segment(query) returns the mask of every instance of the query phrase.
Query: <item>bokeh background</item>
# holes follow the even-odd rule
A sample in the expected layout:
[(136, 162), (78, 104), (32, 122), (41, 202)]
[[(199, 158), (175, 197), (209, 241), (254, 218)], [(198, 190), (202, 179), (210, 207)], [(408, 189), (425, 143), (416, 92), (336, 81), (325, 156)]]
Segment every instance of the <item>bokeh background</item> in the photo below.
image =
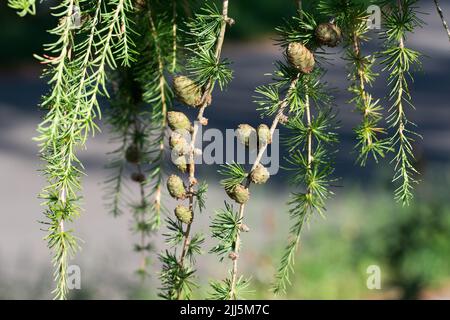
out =
[[(345, 65), (341, 57), (342, 49), (335, 49), (326, 79), (337, 90), (336, 105), (341, 123), (339, 131), (341, 143), (336, 162), (336, 176), (341, 178), (334, 199), (328, 202), (327, 219), (314, 218), (304, 232), (291, 287), (284, 299), (382, 299), (419, 298), (450, 299), (450, 44), (431, 1), (419, 1), (427, 24), (408, 39), (408, 44), (423, 53), (423, 71), (414, 72), (415, 81), (411, 88), (417, 110), (408, 111), (424, 138), (416, 142), (417, 167), (422, 171), (421, 184), (417, 187), (415, 200), (409, 208), (403, 208), (393, 200), (391, 155), (376, 166), (371, 163), (364, 169), (354, 165), (353, 138), (352, 128), (358, 124), (359, 116), (347, 102)], [(50, 38), (45, 31), (55, 22), (48, 17), (45, 5), (41, 5), (37, 16), (21, 19), (1, 1), (0, 7), (0, 299), (49, 299), (52, 288), (52, 268), (41, 225), (42, 209), (37, 196), (44, 182), (39, 173), (41, 165), (33, 138), (42, 113), (37, 106), (47, 86), (40, 78), (40, 67), (31, 54), (41, 52), (42, 44)], [(88, 173), (84, 181), (84, 213), (74, 225), (77, 235), (84, 241), (82, 250), (71, 263), (80, 266), (82, 274), (82, 290), (72, 291), (72, 298), (112, 299), (155, 298), (159, 284), (157, 276), (159, 265), (155, 255), (166, 246), (156, 234), (153, 258), (154, 275), (143, 283), (134, 272), (140, 260), (132, 249), (135, 238), (131, 231), (131, 214), (115, 218), (108, 214), (103, 201), (107, 158), (106, 153), (114, 148), (108, 141), (108, 128), (101, 124), (102, 131), (89, 141), (87, 150), (79, 155)], [(210, 128), (234, 128), (240, 123), (258, 124), (260, 120), (253, 101), (254, 88), (271, 80), (263, 74), (273, 71), (273, 62), (282, 57), (282, 52), (273, 45), (273, 29), (294, 13), (294, 1), (247, 0), (230, 2), (230, 14), (237, 22), (227, 36), (223, 55), (233, 61), (234, 79), (227, 91), (214, 93), (214, 104), (207, 112)], [(288, 229), (287, 199), (290, 191), (286, 175), (280, 172), (265, 187), (254, 187), (246, 218), (252, 231), (244, 235), (240, 267), (241, 272), (252, 277), (252, 292), (247, 298), (274, 299), (269, 289), (285, 243)], [(202, 231), (209, 237), (208, 224), (215, 210), (221, 208), (226, 197), (218, 182), (217, 166), (200, 166), (198, 172), (210, 185), (206, 211), (194, 226), (197, 231)], [(195, 297), (203, 298), (208, 295), (207, 279), (223, 279), (228, 265), (217, 261), (217, 257), (205, 254), (198, 259), (198, 274), (203, 281)], [(380, 266), (382, 279), (380, 290), (369, 290), (366, 285), (367, 268), (372, 265)], [(373, 89), (374, 96), (382, 98), (388, 93), (383, 76), (377, 80)], [(450, 2), (440, 1), (444, 11), (450, 19)], [(363, 50), (371, 52), (380, 48), (377, 40)], [(212, 245), (211, 241), (206, 241), (205, 252)]]

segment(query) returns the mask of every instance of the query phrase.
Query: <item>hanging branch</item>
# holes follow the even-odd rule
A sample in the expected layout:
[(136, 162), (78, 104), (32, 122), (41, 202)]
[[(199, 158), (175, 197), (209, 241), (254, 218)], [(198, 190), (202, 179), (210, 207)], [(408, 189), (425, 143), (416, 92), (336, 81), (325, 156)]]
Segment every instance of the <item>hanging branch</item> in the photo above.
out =
[[(195, 176), (195, 164), (194, 160), (195, 154), (195, 143), (198, 132), (200, 126), (207, 124), (207, 119), (203, 117), (204, 111), (211, 101), (211, 96), (214, 86), (214, 80), (210, 79), (206, 85), (201, 99), (202, 103), (197, 116), (197, 120), (194, 124), (191, 137), (189, 157), (188, 168), (189, 166), (189, 207), (193, 210), (195, 189), (194, 188), (197, 183), (197, 180)], [(218, 35), (214, 56), (216, 61), (220, 61), (221, 52), (224, 40), (227, 23), (229, 23), (228, 12), (228, 0), (224, 0), (223, 3), (222, 14), (222, 18), (219, 36)], [(187, 226), (185, 234), (185, 238), (182, 251), (179, 262), (182, 266), (188, 249), (190, 232), (192, 223)]]
[[(289, 161), (295, 168), (294, 183), (305, 187), (306, 193), (295, 194), (290, 204), (294, 207), (291, 211), (292, 218), (296, 221), (291, 230), (294, 240), (288, 246), (277, 276), (278, 282), (276, 291), (282, 290), (288, 277), (288, 272), (292, 267), (294, 255), (304, 218), (316, 211), (322, 214), (325, 199), (330, 195), (328, 175), (332, 172), (328, 154), (322, 145), (337, 141), (331, 123), (334, 117), (329, 110), (329, 97), (324, 86), (320, 80), (322, 73), (320, 68), (315, 67), (315, 57), (313, 53), (320, 44), (330, 45), (338, 42), (337, 38), (332, 42), (320, 43), (315, 33), (325, 26), (318, 25), (309, 14), (303, 12), (293, 19), (293, 24), (277, 29), (281, 34), (280, 44), (285, 48), (288, 65), (278, 61), (274, 83), (256, 88), (258, 95), (256, 102), (263, 116), (275, 116), (270, 128), (262, 123), (256, 130), (247, 124), (241, 124), (237, 130), (239, 140), (252, 149), (252, 140), (256, 140), (259, 148), (255, 162), (248, 174), (241, 166), (234, 164), (226, 165), (221, 173), (226, 177), (221, 181), (227, 194), (240, 205), (239, 212), (235, 214), (231, 206), (226, 203), (226, 209), (217, 214), (211, 226), (213, 237), (220, 241), (211, 251), (218, 254), (222, 258), (227, 255), (233, 261), (229, 279), (211, 283), (214, 298), (227, 299), (237, 299), (248, 285), (248, 281), (237, 275), (237, 270), (241, 240), (241, 231), (249, 231), (243, 222), (245, 207), (250, 196), (249, 189), (250, 184), (264, 184), (269, 178), (269, 172), (260, 162), (278, 124), (283, 123), (294, 132), (285, 139), (289, 152), (293, 155)], [(327, 32), (334, 33), (336, 26), (326, 24)], [(314, 117), (311, 107), (311, 99), (317, 107), (317, 113)], [(280, 99), (280, 92), (285, 92), (285, 98)]]
[[(76, 203), (77, 197), (75, 189), (78, 185), (79, 170), (72, 165), (75, 158), (72, 148), (66, 148), (62, 141), (64, 127), (59, 124), (65, 120), (67, 113), (65, 103), (71, 99), (69, 95), (71, 87), (68, 71), (70, 67), (70, 59), (73, 48), (73, 22), (71, 18), (75, 4), (72, 0), (68, 0), (63, 2), (53, 10), (63, 17), (58, 26), (49, 32), (60, 37), (54, 44), (50, 45), (48, 51), (60, 53), (57, 57), (44, 56), (40, 61), (50, 67), (43, 73), (50, 78), (49, 83), (52, 87), (51, 91), (44, 99), (42, 106), (51, 106), (45, 119), (38, 129), (41, 135), (39, 138), (42, 158), (48, 165), (44, 170), (49, 186), (45, 187), (41, 196), (45, 201), (44, 203), (47, 207), (45, 214), (48, 221), (43, 223), (48, 225), (48, 234), (45, 238), (48, 242), (48, 246), (53, 252), (53, 263), (55, 268), (54, 279), (57, 284), (54, 293), (56, 299), (64, 299), (68, 293), (66, 272), (69, 258), (73, 256), (78, 247), (77, 241), (71, 230), (66, 230), (64, 222), (73, 220), (79, 213), (79, 209)], [(73, 142), (76, 137), (68, 137)]]
[[(245, 203), (239, 205), (239, 217), (238, 219), (239, 223), (234, 241), (233, 253), (231, 254), (232, 264), (231, 276), (230, 299), (237, 299), (237, 293), (236, 286), (238, 282), (238, 265), (240, 246), (241, 241), (240, 236), (241, 230), (244, 229), (243, 223), (245, 207)], [(288, 106), (289, 102), (289, 97), (295, 89), (300, 75), (298, 73), (292, 81), (285, 99), (280, 104), (279, 110), (270, 127), (269, 137), (268, 141), (271, 141), (280, 120), (284, 121), (285, 117), (285, 110)], [(247, 190), (252, 182), (251, 173), (256, 171), (259, 166), (260, 168), (260, 162), (267, 148), (268, 144), (262, 144), (258, 151), (258, 153), (254, 163), (251, 169), (247, 175), (247, 179), (244, 185)], [(308, 154), (310, 154), (311, 143), (309, 134)], [(309, 113), (309, 107), (308, 109), (308, 115)]]
[(395, 163), (395, 173), (392, 181), (399, 185), (395, 192), (395, 198), (404, 205), (408, 205), (413, 196), (412, 192), (414, 184), (419, 183), (414, 176), (418, 173), (413, 164), (414, 158), (412, 144), (415, 135), (421, 137), (410, 128), (416, 125), (406, 118), (406, 108), (408, 105), (412, 107), (411, 97), (409, 89), (409, 80), (412, 80), (410, 71), (412, 67), (420, 64), (419, 58), (420, 54), (416, 51), (406, 47), (405, 42), (406, 36), (408, 32), (412, 32), (415, 28), (422, 25), (422, 21), (417, 16), (414, 6), (418, 0), (397, 0), (396, 6), (390, 1), (386, 2), (390, 11), (387, 15), (385, 13), (386, 29), (384, 36), (387, 48), (379, 54), (385, 58), (382, 62), (384, 66), (383, 71), (389, 72), (388, 81), (391, 87), (389, 98), (392, 102), (388, 119), (391, 128), (395, 129), (395, 133), (390, 140), (391, 146), (396, 152), (393, 162)]
[[(76, 238), (65, 224), (74, 220), (79, 214), (80, 209), (77, 204), (79, 199), (80, 179), (83, 167), (76, 155), (76, 150), (84, 145), (90, 132), (96, 128), (94, 120), (100, 113), (96, 96), (102, 90), (105, 94), (105, 65), (108, 64), (112, 69), (116, 66), (114, 58), (121, 60), (126, 64), (131, 58), (133, 44), (128, 41), (125, 16), (130, 7), (122, 1), (109, 3), (113, 12), (101, 12), (102, 4), (100, 0), (93, 6), (94, 16), (89, 23), (81, 20), (81, 8), (72, 0), (65, 0), (53, 9), (61, 18), (57, 27), (49, 32), (60, 37), (57, 41), (46, 46), (46, 50), (52, 54), (59, 53), (55, 58), (47, 55), (37, 58), (49, 68), (44, 71), (44, 76), (49, 77), (50, 93), (43, 98), (42, 106), (48, 108), (48, 112), (38, 129), (40, 136), (36, 139), (39, 143), (42, 159), (48, 163), (44, 171), (49, 185), (45, 187), (41, 196), (45, 200), (48, 229), (49, 233), (46, 238), (49, 248), (54, 251), (55, 279), (57, 286), (54, 292), (56, 298), (63, 299), (67, 297), (66, 271), (68, 260), (75, 252), (78, 247)], [(75, 34), (84, 40), (78, 43), (74, 42)], [(118, 29), (121, 33), (121, 39), (116, 41)], [(100, 15), (105, 23), (99, 28)], [(120, 20), (121, 29), (116, 28)], [(110, 50), (114, 45), (114, 53)]]
[[(285, 67), (278, 73), (287, 75), (292, 74), (299, 69), (305, 73), (299, 79), (295, 89), (289, 97), (290, 114), (286, 126), (291, 132), (285, 139), (285, 143), (288, 148), (290, 156), (288, 160), (293, 174), (292, 181), (294, 185), (302, 187), (303, 192), (293, 193), (289, 202), (291, 219), (293, 223), (290, 229), (290, 240), (285, 250), (276, 274), (276, 282), (273, 289), (276, 294), (285, 292), (290, 280), (289, 276), (293, 270), (295, 255), (298, 247), (303, 226), (314, 213), (324, 216), (325, 202), (333, 193), (330, 188), (334, 179), (330, 178), (333, 172), (332, 151), (326, 150), (337, 142), (335, 117), (330, 108), (331, 100), (327, 86), (321, 80), (324, 72), (320, 64), (312, 70), (308, 61), (308, 56), (305, 52), (305, 47), (314, 53), (314, 58), (319, 59), (321, 51), (317, 49), (325, 46), (332, 47), (338, 45), (341, 40), (341, 30), (336, 24), (330, 23), (317, 24), (313, 16), (303, 12), (302, 18), (293, 18), (294, 25), (279, 29), (283, 37), (282, 43), (287, 47), (287, 56), (293, 70)], [(270, 108), (270, 101), (262, 99), (259, 104)], [(300, 57), (298, 52), (304, 53)], [(315, 107), (314, 113), (311, 106)]]
[(135, 19), (136, 33), (133, 40), (139, 45), (140, 56), (138, 61), (132, 64), (130, 68), (120, 71), (113, 82), (113, 86), (116, 90), (107, 119), (117, 139), (123, 141), (121, 147), (114, 153), (116, 159), (112, 161), (110, 168), (116, 171), (107, 182), (111, 185), (108, 192), (111, 196), (113, 214), (122, 211), (117, 208), (123, 202), (122, 198), (129, 196), (121, 186), (126, 181), (123, 177), (125, 165), (134, 169), (130, 177), (131, 181), (139, 184), (139, 201), (135, 202), (128, 199), (127, 204), (133, 213), (134, 221), (133, 229), (139, 236), (139, 242), (135, 246), (135, 250), (141, 254), (141, 262), (137, 273), (144, 279), (148, 274), (149, 257), (148, 253), (153, 249), (149, 237), (160, 227), (162, 206), (161, 201), (161, 185), (163, 180), (164, 146), (165, 131), (167, 123), (167, 112), (171, 106), (172, 93), (167, 83), (166, 72), (170, 72), (173, 61), (174, 49), (173, 19), (167, 19), (165, 12), (159, 13), (147, 3), (143, 3), (137, 9)]
[(439, 4), (438, 0), (434, 0), (434, 1), (436, 8), (436, 9), (441, 20), (444, 28), (446, 31), (450, 42), (450, 30), (446, 21), (444, 17), (443, 12)]
[(360, 125), (353, 130), (356, 134), (357, 142), (355, 148), (359, 150), (357, 162), (364, 167), (370, 155), (377, 162), (379, 157), (384, 157), (386, 152), (389, 151), (389, 141), (380, 138), (379, 135), (384, 134), (385, 130), (379, 125), (382, 118), (382, 107), (378, 100), (374, 100), (372, 96), (368, 91), (368, 87), (372, 85), (377, 75), (372, 69), (375, 62), (375, 57), (369, 55), (364, 56), (361, 49), (362, 44), (370, 40), (368, 36), (369, 28), (367, 21), (368, 17), (365, 6), (357, 1), (339, 0), (321, 0), (318, 5), (320, 13), (333, 18), (342, 31), (344, 44), (346, 49), (344, 58), (347, 62), (347, 69), (349, 70), (348, 79), (352, 83), (348, 90), (353, 94), (353, 98), (349, 102), (355, 105), (356, 109), (362, 116), (362, 121)]
[[(233, 21), (228, 15), (228, 0), (223, 0), (222, 13), (215, 7), (207, 6), (187, 24), (188, 28), (186, 34), (188, 42), (185, 46), (192, 55), (186, 62), (187, 68), (194, 81), (186, 76), (175, 76), (174, 81), (174, 91), (179, 101), (188, 106), (199, 108), (196, 120), (192, 126), (187, 116), (180, 112), (173, 112), (168, 114), (168, 121), (172, 131), (170, 142), (173, 154), (177, 154), (176, 165), (181, 172), (188, 172), (188, 183), (186, 189), (181, 178), (175, 175), (170, 176), (167, 182), (168, 189), (171, 196), (179, 200), (188, 200), (188, 206), (178, 205), (174, 211), (178, 221), (169, 218), (167, 222), (170, 233), (166, 234), (167, 242), (174, 246), (181, 245), (181, 254), (175, 259), (176, 255), (167, 251), (159, 257), (163, 264), (163, 271), (161, 277), (163, 286), (161, 296), (167, 299), (176, 299), (189, 298), (194, 284), (192, 278), (195, 271), (191, 267), (195, 261), (194, 254), (201, 253), (200, 248), (205, 238), (200, 234), (191, 235), (193, 222), (195, 217), (194, 213), (197, 206), (200, 212), (204, 207), (207, 185), (203, 183), (199, 184), (195, 175), (195, 156), (199, 151), (195, 149), (195, 143), (200, 126), (207, 125), (207, 120), (204, 116), (205, 109), (211, 104), (211, 96), (216, 82), (218, 82), (221, 89), (231, 80), (232, 74), (227, 61), (221, 61), (221, 55), (227, 24), (231, 25)], [(182, 134), (183, 130), (190, 138), (186, 140)], [(185, 262), (188, 256), (191, 263)], [(183, 224), (187, 225), (185, 230)]]
[[(167, 113), (169, 108), (168, 101), (171, 95), (164, 72), (166, 68), (164, 59), (162, 47), (161, 47), (157, 29), (153, 19), (151, 10), (149, 7), (148, 18), (156, 55), (157, 71), (157, 88), (158, 96), (154, 98), (159, 98), (160, 112), (158, 112), (159, 118), (160, 133), (158, 137), (159, 147), (158, 155), (154, 162), (159, 162), (157, 169), (152, 176), (156, 179), (154, 190), (154, 209), (157, 221), (158, 229), (160, 224), (161, 207), (162, 181), (164, 153), (165, 148), (164, 144), (165, 132), (167, 125)], [(172, 39), (172, 53), (173, 57), (171, 66), (166, 69), (170, 69), (172, 73), (176, 66), (176, 53), (177, 49), (176, 28), (175, 1), (173, 6)], [(156, 101), (147, 94), (147, 101), (151, 102)]]
[[(350, 70), (349, 78), (354, 84), (348, 89), (356, 95), (350, 102), (355, 103), (357, 110), (362, 114), (362, 121), (360, 125), (354, 129), (357, 137), (357, 143), (355, 147), (359, 149), (358, 162), (364, 167), (370, 154), (377, 162), (379, 157), (384, 157), (386, 152), (389, 150), (388, 141), (379, 138), (378, 135), (386, 132), (382, 127), (381, 128), (379, 123), (382, 119), (382, 108), (378, 100), (374, 100), (369, 92), (366, 91), (366, 86), (371, 84), (376, 75), (372, 71), (371, 67), (373, 66), (375, 60), (370, 56), (363, 56), (361, 52), (361, 43), (363, 35), (358, 32), (358, 28), (350, 32), (352, 43), (347, 50), (347, 58), (349, 62)], [(360, 27), (367, 25), (363, 18)]]

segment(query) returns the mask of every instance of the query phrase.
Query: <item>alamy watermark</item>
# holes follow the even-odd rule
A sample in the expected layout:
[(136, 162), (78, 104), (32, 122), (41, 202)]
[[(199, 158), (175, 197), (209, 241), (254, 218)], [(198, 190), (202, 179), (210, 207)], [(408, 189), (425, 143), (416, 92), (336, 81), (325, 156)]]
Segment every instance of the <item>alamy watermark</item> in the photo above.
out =
[[(194, 149), (194, 163), (210, 165), (213, 164), (219, 165), (228, 163), (249, 164), (254, 164), (259, 152), (263, 146), (266, 147), (259, 162), (266, 167), (271, 175), (275, 175), (279, 171), (280, 161), (279, 131), (275, 128), (271, 141), (269, 145), (259, 140), (256, 134), (251, 134), (244, 143), (244, 139), (240, 134), (238, 129), (225, 129), (225, 132), (212, 128), (204, 130), (202, 126), (199, 126), (199, 130), (193, 145)], [(172, 162), (177, 165), (181, 163), (189, 163), (189, 156), (192, 146), (190, 133), (186, 130), (175, 130), (172, 134), (170, 143), (172, 147), (171, 156)]]
[(371, 265), (367, 267), (366, 272), (368, 276), (367, 275), (366, 285), (369, 290), (380, 290), (381, 288), (381, 268), (377, 265)]
[(366, 13), (368, 14), (367, 25), (368, 29), (381, 29), (381, 9), (379, 6), (375, 5), (371, 5), (367, 8)]
[(81, 288), (81, 268), (77, 265), (69, 265), (67, 268), (67, 286), (69, 290), (80, 290)]

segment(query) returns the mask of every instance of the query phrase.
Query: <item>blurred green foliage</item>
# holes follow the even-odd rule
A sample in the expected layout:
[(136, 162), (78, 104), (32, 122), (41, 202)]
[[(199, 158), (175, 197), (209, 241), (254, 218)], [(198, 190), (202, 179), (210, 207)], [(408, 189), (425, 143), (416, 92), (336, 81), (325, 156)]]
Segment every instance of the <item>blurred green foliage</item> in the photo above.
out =
[[(298, 256), (297, 274), (287, 298), (327, 299), (391, 298), (412, 299), (420, 298), (426, 289), (444, 286), (450, 279), (450, 204), (448, 200), (449, 176), (438, 177), (428, 176), (418, 190), (417, 198), (410, 207), (403, 207), (393, 202), (390, 194), (382, 189), (368, 191), (357, 188), (350, 192), (347, 187), (345, 194), (339, 194), (337, 200), (330, 203), (329, 210), (330, 218), (326, 223), (314, 224), (313, 230), (306, 231), (303, 243)], [(366, 285), (368, 276), (367, 269), (370, 265), (378, 265), (381, 270), (381, 290), (369, 290)], [(260, 286), (256, 291), (258, 297), (265, 298), (271, 297), (264, 293), (268, 285), (260, 282)]]

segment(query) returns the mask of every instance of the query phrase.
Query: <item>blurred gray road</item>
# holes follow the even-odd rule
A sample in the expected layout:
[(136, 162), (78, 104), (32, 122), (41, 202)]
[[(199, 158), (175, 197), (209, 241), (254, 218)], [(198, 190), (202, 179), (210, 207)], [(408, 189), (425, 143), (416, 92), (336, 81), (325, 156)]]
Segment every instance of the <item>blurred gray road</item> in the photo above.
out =
[[(35, 70), (15, 73), (0, 73), (0, 215), (0, 298), (7, 297), (25, 298), (34, 297), (47, 298), (51, 282), (49, 255), (44, 242), (40, 240), (44, 235), (37, 222), (42, 216), (37, 196), (43, 184), (43, 179), (38, 176), (39, 163), (35, 144), (31, 139), (35, 134), (35, 128), (41, 115), (36, 106), (45, 88)], [(88, 281), (94, 279), (98, 290), (97, 297), (121, 298), (123, 293), (111, 290), (111, 276), (126, 286), (136, 280), (131, 273), (138, 259), (130, 250), (133, 239), (129, 232), (129, 217), (122, 217), (116, 220), (108, 216), (103, 206), (101, 183), (108, 173), (102, 169), (106, 161), (105, 153), (111, 150), (104, 132), (89, 141), (87, 150), (82, 152), (81, 158), (89, 175), (84, 179), (85, 212), (76, 224), (77, 233), (85, 242), (82, 252), (76, 261), (85, 270)], [(423, 64), (424, 72), (415, 73), (415, 82), (411, 88), (417, 110), (409, 112), (412, 118), (419, 126), (419, 131), (425, 139), (416, 143), (428, 162), (448, 162), (450, 158), (450, 45), (434, 9), (428, 6), (423, 10), (431, 14), (424, 17), (428, 25), (408, 39), (408, 44), (424, 53)], [(205, 115), (210, 118), (209, 126), (221, 129), (232, 128), (243, 122), (257, 124), (259, 120), (252, 97), (256, 86), (270, 81), (262, 75), (273, 70), (272, 63), (282, 55), (270, 42), (249, 43), (226, 43), (224, 55), (234, 62), (232, 67), (235, 71), (235, 78), (226, 92), (215, 93), (213, 104)], [(332, 86), (340, 89), (336, 103), (342, 125), (340, 132), (342, 143), (337, 159), (338, 175), (350, 180), (370, 175), (373, 167), (363, 170), (352, 165), (355, 156), (351, 154), (353, 135), (351, 130), (361, 118), (345, 102), (349, 97), (345, 90), (344, 63), (336, 56), (326, 78)], [(253, 202), (254, 210), (278, 211), (285, 198), (281, 191), (272, 193), (272, 198), (260, 196), (258, 201)], [(208, 203), (208, 210), (221, 206), (224, 195), (212, 181), (212, 190)], [(381, 77), (374, 86), (373, 95), (380, 98), (385, 96), (387, 89)], [(441, 4), (450, 19), (450, 3)], [(202, 263), (200, 269), (206, 269), (208, 261)]]

